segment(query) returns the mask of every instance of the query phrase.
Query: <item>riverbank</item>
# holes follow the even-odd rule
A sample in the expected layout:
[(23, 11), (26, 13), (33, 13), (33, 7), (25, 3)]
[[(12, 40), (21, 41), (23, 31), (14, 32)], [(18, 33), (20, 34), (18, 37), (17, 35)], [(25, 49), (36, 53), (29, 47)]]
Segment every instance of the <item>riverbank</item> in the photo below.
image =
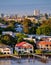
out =
[(2, 54), (4, 55), (0, 55), (0, 58), (12, 58), (10, 57), (15, 58), (29, 58), (27, 57), (33, 58), (37, 56), (38, 55), (38, 56), (42, 56), (51, 57), (51, 54), (19, 54), (20, 55), (14, 54)]
[[(25, 55), (27, 54), (21, 55), (16, 55), (12, 54), (14, 55), (5, 54), (4, 55), (0, 55), (0, 59), (10, 59), (17, 60), (17, 62), (21, 62), (22, 59), (27, 59), (28, 62), (30, 62), (32, 58), (32, 62), (33, 61), (37, 60), (45, 63), (47, 62), (49, 58), (47, 59), (48, 58), (40, 55)], [(42, 58), (41, 59), (41, 57), (42, 57)]]
[[(14, 57), (12, 56), (20, 57), (24, 58), (23, 57), (25, 58), (29, 56), (32, 57), (33, 57), (34, 54), (18, 54), (20, 55), (14, 54), (5, 54), (1, 55), (0, 53), (0, 58), (5, 57)], [(51, 57), (51, 54), (36, 54), (34, 55), (46, 56)]]
[(9, 58), (12, 56), (8, 54), (3, 54), (5, 55), (0, 55), (0, 58), (7, 58), (5, 57)]

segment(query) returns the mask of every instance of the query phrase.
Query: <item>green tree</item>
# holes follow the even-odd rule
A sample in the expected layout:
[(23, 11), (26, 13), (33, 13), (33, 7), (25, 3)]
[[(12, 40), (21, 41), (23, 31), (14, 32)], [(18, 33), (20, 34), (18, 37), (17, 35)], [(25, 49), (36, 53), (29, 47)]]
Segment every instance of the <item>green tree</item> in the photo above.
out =
[(17, 40), (18, 43), (23, 41), (23, 38), (26, 37), (27, 37), (27, 35), (20, 33), (18, 33), (16, 34)]
[(51, 33), (51, 29), (49, 25), (44, 25), (42, 26), (41, 26), (38, 28), (36, 33), (40, 35), (41, 34), (46, 35), (50, 35)]
[[(36, 26), (32, 26), (29, 31), (30, 34), (36, 34), (36, 29), (37, 27)], [(30, 33), (30, 31), (31, 31), (31, 32)]]
[(27, 19), (25, 19), (22, 24), (23, 24), (23, 29), (25, 33), (29, 33), (29, 30), (31, 26), (32, 25), (31, 20)]
[(7, 24), (9, 23), (1, 18), (0, 19), (0, 23), (5, 24), (9, 25)]
[(41, 27), (38, 27), (36, 30), (36, 34), (40, 35), (41, 33), (42, 35), (42, 31)]
[(24, 41), (23, 40), (22, 36), (21, 38), (20, 36), (17, 40), (17, 43)]
[(3, 43), (12, 47), (13, 47), (13, 52), (14, 54), (15, 47), (15, 43), (16, 45), (17, 39), (16, 38), (9, 35), (2, 35), (1, 38), (2, 43)]
[(15, 32), (17, 31), (13, 28), (15, 27), (12, 27), (8, 26), (8, 27), (3, 30), (6, 31), (10, 31)]
[(44, 21), (43, 20), (41, 26), (38, 27), (36, 33), (39, 34), (50, 35), (51, 35), (51, 19), (48, 19)]
[(23, 37), (27, 37), (27, 35), (22, 33), (17, 33), (16, 36), (16, 37), (20, 38), (19, 37), (25, 38)]
[(38, 49), (35, 50), (36, 54), (42, 54), (42, 50)]

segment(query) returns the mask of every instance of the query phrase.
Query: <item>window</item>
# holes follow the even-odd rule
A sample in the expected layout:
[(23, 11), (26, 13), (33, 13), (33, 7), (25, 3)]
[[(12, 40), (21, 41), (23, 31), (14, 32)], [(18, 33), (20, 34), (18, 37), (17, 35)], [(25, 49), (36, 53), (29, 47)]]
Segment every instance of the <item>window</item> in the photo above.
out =
[(3, 50), (6, 51), (10, 51), (8, 48), (7, 50)]
[(18, 49), (21, 49), (19, 46)]
[(6, 54), (11, 54), (9, 52)]
[(29, 52), (32, 53), (32, 51)]
[(3, 53), (6, 54), (6, 52)]
[(49, 46), (47, 45), (46, 45), (47, 47)]
[(42, 47), (41, 49), (43, 49)]
[(20, 53), (21, 53), (21, 51), (17, 52)]
[(51, 48), (51, 45), (50, 46)]
[(26, 48), (23, 49), (28, 50)]

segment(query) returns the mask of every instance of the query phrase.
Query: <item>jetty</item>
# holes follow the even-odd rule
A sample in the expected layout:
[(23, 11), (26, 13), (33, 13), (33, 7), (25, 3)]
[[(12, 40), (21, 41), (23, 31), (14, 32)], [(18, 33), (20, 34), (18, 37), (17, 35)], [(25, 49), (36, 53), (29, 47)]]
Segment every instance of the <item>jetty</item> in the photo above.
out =
[(0, 58), (4, 58), (9, 57), (10, 59), (10, 57), (18, 59), (18, 58), (22, 58), (20, 56), (12, 54), (3, 54), (5, 55), (0, 55)]
[(34, 57), (41, 58), (39, 59), (45, 62), (48, 61), (48, 57), (47, 57), (43, 55), (43, 56), (35, 54), (33, 54)]
[(12, 56), (9, 54), (3, 54), (5, 55), (0, 55), (0, 58), (7, 58), (8, 56), (8, 58)]
[(11, 55), (11, 57), (17, 59), (21, 59), (21, 56), (15, 55)]

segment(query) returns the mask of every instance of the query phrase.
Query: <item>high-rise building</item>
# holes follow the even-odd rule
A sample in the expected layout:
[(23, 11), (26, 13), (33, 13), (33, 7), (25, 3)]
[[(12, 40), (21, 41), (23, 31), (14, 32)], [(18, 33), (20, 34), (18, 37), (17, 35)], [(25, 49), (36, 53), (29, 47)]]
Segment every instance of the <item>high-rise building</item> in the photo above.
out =
[(2, 14), (1, 12), (1, 18), (5, 17), (4, 16), (3, 12)]
[(40, 10), (34, 10), (34, 14), (35, 16), (39, 16), (40, 14)]

